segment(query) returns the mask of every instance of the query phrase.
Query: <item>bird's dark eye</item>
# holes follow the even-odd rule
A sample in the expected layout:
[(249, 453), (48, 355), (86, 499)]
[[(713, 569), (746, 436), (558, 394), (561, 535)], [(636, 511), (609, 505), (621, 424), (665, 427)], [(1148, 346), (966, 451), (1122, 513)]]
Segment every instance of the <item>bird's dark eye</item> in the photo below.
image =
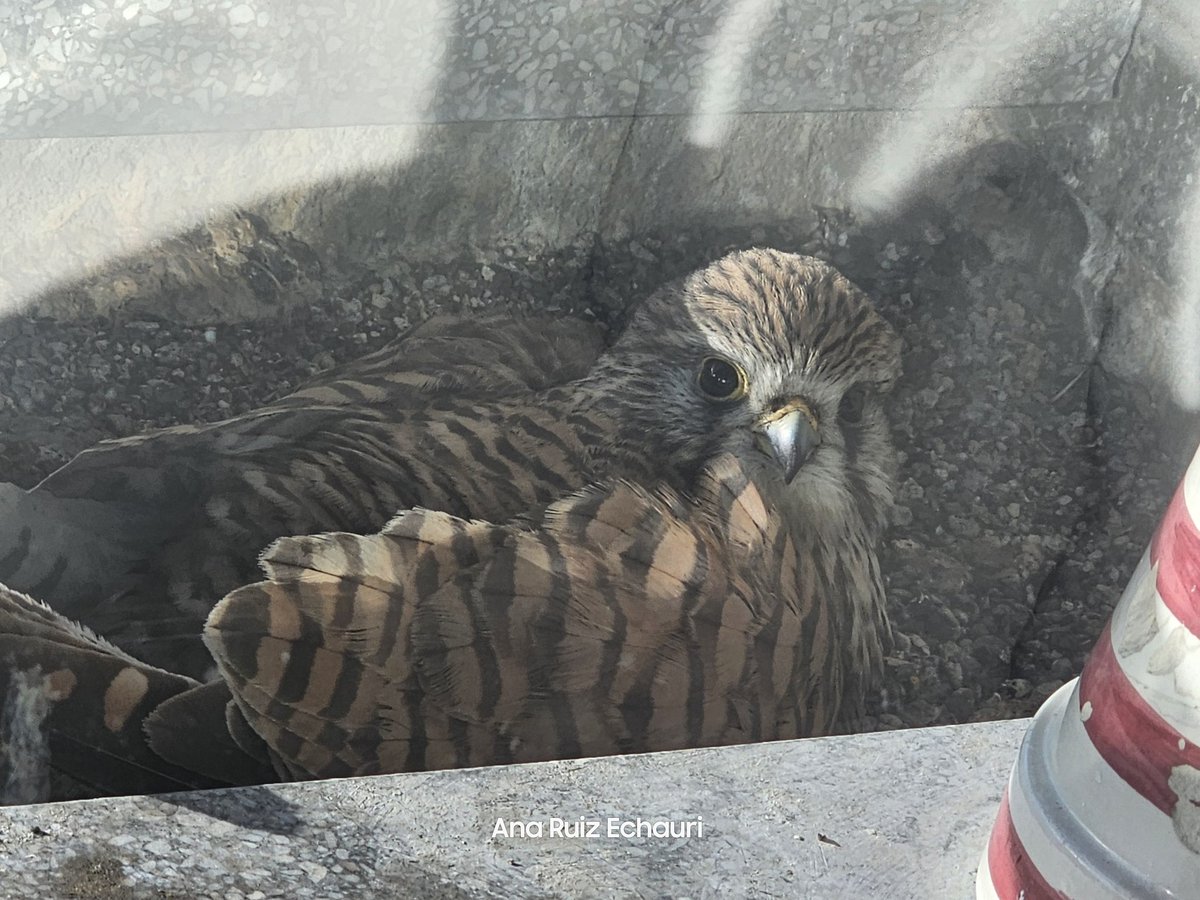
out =
[(838, 416), (844, 422), (850, 424), (859, 424), (862, 419), (867, 390), (864, 386), (859, 385), (851, 388), (843, 396), (839, 405)]
[(747, 391), (747, 377), (743, 369), (736, 364), (719, 357), (708, 357), (703, 360), (698, 374), (697, 385), (704, 395), (710, 399), (722, 401), (734, 401), (743, 398)]

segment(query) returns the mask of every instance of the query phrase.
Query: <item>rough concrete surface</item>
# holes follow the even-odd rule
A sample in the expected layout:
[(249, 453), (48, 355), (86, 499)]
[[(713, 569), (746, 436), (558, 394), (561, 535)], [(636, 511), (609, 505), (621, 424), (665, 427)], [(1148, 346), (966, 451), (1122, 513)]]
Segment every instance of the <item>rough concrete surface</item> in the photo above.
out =
[[(831, 197), (805, 174), (786, 171), (797, 157), (838, 162), (832, 174), (864, 162), (863, 150), (885, 136), (887, 172), (896, 171), (893, 141), (879, 115), (856, 119), (828, 114), (898, 110), (940, 111), (990, 107), (1018, 109), (1107, 99), (1125, 60), (1139, 0), (1007, 0), (894, 0), (828, 6), (811, 0), (537, 2), (509, 4), (409, 0), (402, 4), (217, 0), (183, 5), (133, 0), (77, 5), (47, 1), (0, 10), (0, 171), (9, 235), (0, 253), (0, 312), (35, 305), (54, 315), (101, 311), (132, 297), (170, 295), (181, 277), (160, 278), (137, 259), (148, 245), (171, 241), (203, 221), (223, 222), (235, 207), (251, 207), (276, 231), (288, 231), (321, 254), (360, 262), (382, 251), (430, 260), (506, 243), (536, 250), (561, 247), (596, 233), (600, 202), (623, 202), (611, 188), (627, 147), (670, 158), (680, 138), (693, 150), (736, 146), (735, 166), (719, 172), (748, 215), (770, 204), (770, 218), (806, 215), (808, 204), (856, 205), (851, 180), (837, 181)], [(728, 137), (733, 115), (816, 113), (807, 131), (833, 140), (774, 147), (767, 132)], [(195, 304), (168, 312), (193, 319), (261, 314), (238, 281), (196, 292)], [(202, 240), (174, 266), (203, 282), (216, 262)], [(767, 192), (742, 191), (738, 171), (764, 172), (775, 181)]]
[[(784, 742), (756, 746), (176, 795), (12, 808), (0, 811), (0, 865), (4, 897), (185, 898), (293, 898), (678, 897), (963, 897), (971, 894), (975, 871), (1026, 722), (1020, 721), (903, 733)], [(621, 836), (640, 819), (698, 825), (685, 837)], [(552, 820), (599, 822), (595, 837), (550, 834)], [(608, 836), (609, 818), (618, 819), (616, 836)]]
[[(319, 0), (294, 5), (283, 0), (110, 0), (83, 4), (48, 0), (0, 9), (4, 37), (0, 42), (0, 137), (95, 135), (624, 115), (641, 105), (644, 112), (688, 113), (699, 102), (710, 110), (838, 109), (894, 103), (897, 89), (919, 93), (934, 71), (995, 82), (985, 97), (990, 102), (1045, 103), (1103, 98), (1121, 57), (1138, 0), (1089, 0), (1088, 4), (975, 0), (873, 0), (831, 6), (814, 0), (702, 0), (544, 0), (499, 3), (474, 0)], [(1045, 57), (1035, 61), (1020, 47), (1043, 27), (1054, 35)], [(1024, 62), (1018, 74), (1004, 62), (1012, 55)]]

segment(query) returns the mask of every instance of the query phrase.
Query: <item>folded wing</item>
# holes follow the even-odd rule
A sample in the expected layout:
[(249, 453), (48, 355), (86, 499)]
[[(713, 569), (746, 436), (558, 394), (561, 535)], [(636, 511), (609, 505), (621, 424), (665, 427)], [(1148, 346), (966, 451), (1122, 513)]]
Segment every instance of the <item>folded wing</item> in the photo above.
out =
[(694, 499), (620, 482), (579, 492), (551, 506), (535, 526), (494, 525), (423, 510), (403, 512), (378, 536), (331, 534), (279, 540), (264, 557), (269, 580), (231, 593), (212, 613), (204, 636), (247, 722), (294, 778), (476, 765), (714, 745), (830, 732), (843, 712), (838, 597), (807, 594), (794, 540), (770, 501), (736, 460), (725, 456), (709, 469)]

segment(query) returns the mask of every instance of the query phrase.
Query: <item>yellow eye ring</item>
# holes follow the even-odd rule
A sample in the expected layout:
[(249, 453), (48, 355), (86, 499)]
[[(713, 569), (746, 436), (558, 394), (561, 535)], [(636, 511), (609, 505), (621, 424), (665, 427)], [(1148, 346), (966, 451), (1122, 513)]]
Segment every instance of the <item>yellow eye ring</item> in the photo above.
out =
[(722, 357), (710, 356), (702, 361), (697, 376), (697, 387), (707, 399), (722, 402), (733, 402), (745, 398), (748, 388), (748, 380), (744, 369), (739, 365)]

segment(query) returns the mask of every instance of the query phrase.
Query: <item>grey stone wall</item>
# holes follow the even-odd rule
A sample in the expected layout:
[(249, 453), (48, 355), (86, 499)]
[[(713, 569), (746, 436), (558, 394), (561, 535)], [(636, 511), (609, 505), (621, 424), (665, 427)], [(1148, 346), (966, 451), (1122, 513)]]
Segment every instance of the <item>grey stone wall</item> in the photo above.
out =
[[(902, 0), (838, 5), (801, 0), (492, 3), (410, 0), (402, 3), (166, 2), (43, 3), (6, 7), (0, 44), (0, 200), (11, 228), (0, 257), (0, 311), (29, 307), (68, 316), (136, 299), (187, 320), (238, 319), (272, 311), (199, 235), (163, 255), (162, 243), (242, 206), (261, 214), (266, 227), (309, 246), (330, 276), (385, 254), (421, 259), (493, 254), (501, 244), (534, 253), (679, 224), (678, 214), (751, 221), (813, 218), (812, 206), (860, 206), (914, 184), (922, 166), (987, 135), (960, 133), (957, 110), (1106, 101), (1129, 44), (1139, 0), (1076, 3)], [(898, 162), (890, 127), (905, 127), (913, 109), (926, 111), (915, 130), (936, 133), (940, 147), (909, 137)], [(306, 285), (285, 283), (285, 298), (309, 299)]]
[[(1082, 12), (1069, 2), (992, 3), (985, 0), (900, 0), (831, 4), (809, 0), (539, 0), (531, 3), (478, 0), (318, 0), (297, 4), (279, 0), (96, 0), (85, 4), (49, 1), (5, 6), (0, 54), (0, 135), (7, 137), (83, 136), (441, 122), (691, 113), (711, 90), (727, 98), (720, 111), (785, 111), (890, 107), (907, 95), (923, 93), (935, 74), (981, 79), (989, 85), (978, 101), (989, 104), (1023, 104), (1105, 99), (1125, 49), (1137, 0), (1096, 0)], [(1029, 35), (1047, 31), (1051, 46), (1030, 59)]]

